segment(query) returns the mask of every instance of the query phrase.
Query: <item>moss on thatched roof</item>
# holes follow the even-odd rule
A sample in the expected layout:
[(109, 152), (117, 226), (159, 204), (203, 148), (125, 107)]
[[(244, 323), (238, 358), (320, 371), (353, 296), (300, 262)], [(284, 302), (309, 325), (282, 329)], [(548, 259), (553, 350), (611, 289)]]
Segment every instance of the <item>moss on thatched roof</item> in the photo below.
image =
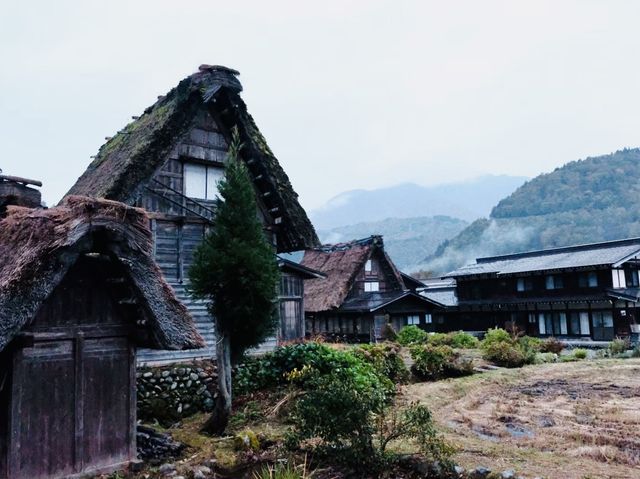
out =
[(242, 88), (236, 76), (238, 72), (224, 67), (203, 65), (198, 72), (184, 79), (166, 95), (145, 111), (143, 115), (125, 127), (102, 146), (95, 159), (67, 194), (88, 196), (115, 200), (132, 204), (155, 172), (161, 167), (176, 144), (187, 134), (198, 111), (205, 105), (222, 124), (226, 135), (234, 127), (238, 128), (244, 146), (241, 153), (253, 174), (261, 179), (261, 189), (269, 190), (269, 209), (273, 209), (282, 220), (277, 232), (280, 251), (293, 251), (317, 246), (318, 240), (314, 229), (299, 201), (289, 179), (263, 137), (240, 95)]
[(0, 352), (18, 332), (30, 324), (39, 308), (82, 255), (98, 252), (107, 255), (121, 266), (138, 298), (141, 310), (148, 324), (154, 346), (166, 349), (186, 349), (203, 347), (204, 343), (184, 305), (178, 301), (151, 256), (152, 240), (145, 211), (111, 201), (71, 196), (53, 209), (33, 209), (12, 206), (8, 207), (6, 217), (0, 221)]

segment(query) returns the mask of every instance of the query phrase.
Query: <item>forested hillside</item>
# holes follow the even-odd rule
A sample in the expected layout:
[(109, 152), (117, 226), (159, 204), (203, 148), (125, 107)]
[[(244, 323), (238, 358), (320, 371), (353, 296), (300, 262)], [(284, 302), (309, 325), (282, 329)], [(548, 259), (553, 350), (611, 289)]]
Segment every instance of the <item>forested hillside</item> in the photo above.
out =
[(344, 242), (377, 234), (384, 235), (385, 248), (396, 265), (401, 269), (410, 268), (421, 261), (424, 257), (433, 253), (442, 242), (453, 237), (461, 231), (469, 224), (465, 220), (445, 216), (436, 216), (432, 217), (404, 218), (390, 218), (380, 221), (359, 223), (352, 225), (334, 228), (330, 230), (318, 231), (322, 243), (333, 243)]
[(547, 174), (543, 174), (526, 183), (500, 202), (493, 209), (489, 218), (475, 221), (453, 238), (442, 243), (434, 254), (428, 256), (419, 267), (437, 273), (443, 273), (482, 256), (583, 243), (596, 242), (640, 235), (640, 149), (625, 149), (611, 154), (571, 162)]

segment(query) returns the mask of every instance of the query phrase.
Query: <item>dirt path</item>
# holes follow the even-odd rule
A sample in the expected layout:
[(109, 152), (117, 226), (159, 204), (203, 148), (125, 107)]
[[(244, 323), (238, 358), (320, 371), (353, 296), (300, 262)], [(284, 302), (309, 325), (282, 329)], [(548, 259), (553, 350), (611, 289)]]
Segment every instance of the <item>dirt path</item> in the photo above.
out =
[(402, 394), (406, 400), (423, 402), (431, 408), (437, 421), (449, 440), (459, 447), (457, 461), (466, 467), (485, 466), (497, 471), (513, 468), (527, 477), (540, 476), (551, 479), (640, 478), (640, 359), (589, 361), (531, 366), (515, 370), (501, 370), (459, 379), (405, 386)]

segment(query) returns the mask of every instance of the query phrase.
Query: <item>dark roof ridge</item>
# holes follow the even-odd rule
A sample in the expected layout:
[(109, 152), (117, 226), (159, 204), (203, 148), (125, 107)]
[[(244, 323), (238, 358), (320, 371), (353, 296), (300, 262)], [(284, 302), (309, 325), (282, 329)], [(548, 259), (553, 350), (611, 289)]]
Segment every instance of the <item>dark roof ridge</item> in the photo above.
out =
[(582, 250), (603, 248), (617, 246), (629, 245), (634, 243), (638, 243), (640, 247), (640, 237), (635, 237), (629, 238), (601, 242), (589, 243), (537, 250), (533, 250), (517, 253), (477, 258), (476, 261), (477, 264), (494, 262), (495, 261), (507, 260), (546, 255), (568, 252), (582, 251)]
[(383, 245), (383, 240), (381, 235), (372, 235), (365, 238), (353, 240), (346, 242), (331, 244), (325, 244), (313, 249), (316, 251), (329, 253), (339, 251), (344, 251), (352, 248), (356, 246), (367, 246), (375, 244), (379, 245)]

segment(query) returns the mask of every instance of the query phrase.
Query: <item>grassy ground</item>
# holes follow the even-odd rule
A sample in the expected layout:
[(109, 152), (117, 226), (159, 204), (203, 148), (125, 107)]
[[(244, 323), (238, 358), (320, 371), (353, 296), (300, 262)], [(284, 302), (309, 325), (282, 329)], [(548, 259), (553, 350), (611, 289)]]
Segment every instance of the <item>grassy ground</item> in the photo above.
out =
[(464, 378), (428, 383), (415, 383), (402, 388), (402, 398), (406, 401), (419, 401), (430, 407), (441, 429), (449, 440), (457, 446), (456, 462), (466, 467), (486, 466), (498, 471), (513, 468), (527, 477), (540, 476), (551, 479), (640, 478), (640, 359), (624, 360), (601, 360), (539, 365), (512, 370), (501, 370)]

